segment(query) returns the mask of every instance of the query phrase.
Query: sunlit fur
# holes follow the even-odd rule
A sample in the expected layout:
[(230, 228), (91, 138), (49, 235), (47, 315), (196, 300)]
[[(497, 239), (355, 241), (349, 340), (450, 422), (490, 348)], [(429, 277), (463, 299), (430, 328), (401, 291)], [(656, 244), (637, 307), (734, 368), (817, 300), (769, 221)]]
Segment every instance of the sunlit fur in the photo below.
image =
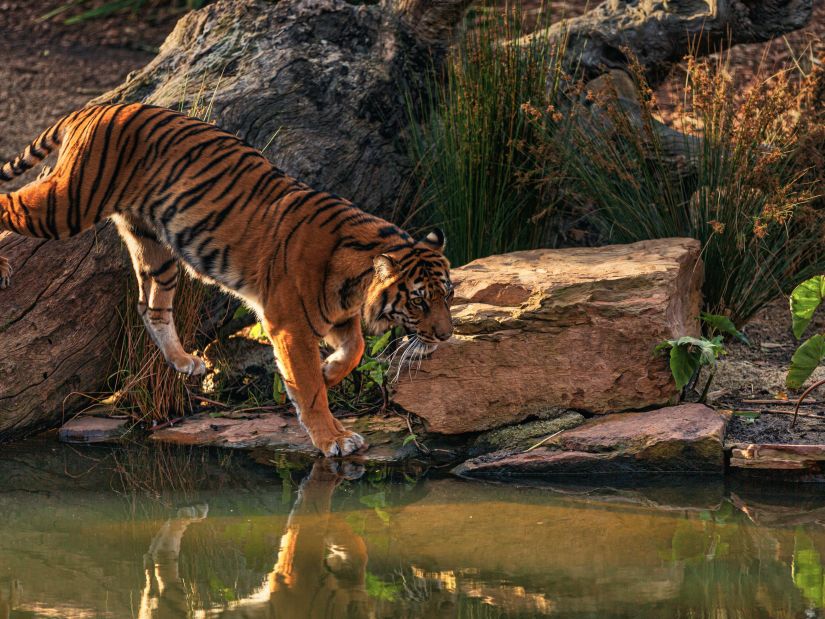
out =
[[(218, 285), (245, 300), (258, 314), (274, 346), (278, 366), (297, 412), (315, 445), (326, 455), (345, 455), (364, 447), (363, 438), (345, 429), (329, 412), (326, 388), (339, 382), (356, 367), (364, 351), (361, 319), (375, 332), (400, 324), (412, 334), (410, 341), (419, 357), (452, 334), (448, 305), (452, 290), (442, 234), (436, 230), (417, 242), (396, 226), (352, 206), (347, 200), (313, 189), (278, 170), (256, 150), (217, 127), (166, 109), (138, 104), (92, 106), (68, 115), (40, 135), (17, 159), (0, 167), (0, 183), (33, 168), (59, 145), (58, 161), (49, 172), (17, 191), (0, 195), (0, 229), (35, 237), (57, 239), (72, 236), (109, 217), (114, 220), (130, 252), (139, 285), (138, 308), (147, 329), (169, 363), (182, 373), (203, 374), (204, 362), (181, 349), (172, 312), (179, 262), (200, 279)], [(0, 256), (0, 289), (9, 285), (13, 266)], [(321, 364), (317, 344), (322, 339), (334, 350)]]

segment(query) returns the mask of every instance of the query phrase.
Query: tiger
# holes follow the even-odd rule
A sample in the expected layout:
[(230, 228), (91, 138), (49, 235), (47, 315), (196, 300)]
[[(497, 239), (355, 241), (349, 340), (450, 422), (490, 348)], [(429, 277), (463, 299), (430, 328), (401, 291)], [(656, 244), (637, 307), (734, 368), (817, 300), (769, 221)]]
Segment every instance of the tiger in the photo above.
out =
[[(169, 364), (184, 375), (204, 375), (205, 362), (183, 349), (175, 327), (172, 305), (181, 264), (193, 276), (237, 296), (256, 313), (273, 346), (276, 364), (299, 420), (315, 447), (328, 457), (349, 455), (367, 448), (364, 437), (346, 429), (330, 411), (327, 391), (357, 367), (366, 347), (361, 323), (373, 335), (401, 326), (418, 355), (430, 354), (454, 332), (449, 309), (453, 293), (443, 231), (436, 229), (417, 240), (396, 225), (357, 208), (349, 200), (313, 188), (278, 169), (255, 148), (217, 126), (162, 107), (138, 103), (91, 105), (69, 114), (39, 135), (18, 157), (0, 167), (0, 182), (8, 181), (40, 163), (59, 146), (57, 160), (50, 170), (20, 189), (0, 195), (0, 230), (38, 238), (59, 239), (73, 236), (107, 218), (113, 220), (129, 252), (138, 284), (137, 308), (147, 331)], [(0, 290), (9, 286), (13, 268), (8, 259), (0, 256)], [(333, 350), (323, 361), (317, 345), (323, 340)]]

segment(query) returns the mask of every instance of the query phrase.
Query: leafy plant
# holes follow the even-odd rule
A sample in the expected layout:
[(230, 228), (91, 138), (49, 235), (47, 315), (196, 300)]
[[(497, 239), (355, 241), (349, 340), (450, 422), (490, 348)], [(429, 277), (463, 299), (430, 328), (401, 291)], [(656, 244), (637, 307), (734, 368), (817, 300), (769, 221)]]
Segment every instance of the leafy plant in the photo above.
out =
[[(792, 318), (792, 327), (794, 335), (797, 339), (801, 339), (811, 322), (816, 311), (825, 297), (825, 276), (817, 275), (799, 284), (792, 292), (790, 296), (790, 310)], [(814, 334), (799, 346), (792, 356), (790, 366), (786, 378), (786, 386), (790, 389), (800, 389), (825, 358), (825, 336), (821, 334)], [(797, 401), (792, 427), (796, 424), (799, 407), (810, 392), (824, 384), (825, 379), (815, 383), (805, 390)]]
[[(796, 339), (801, 339), (804, 333), (825, 296), (825, 277), (818, 275), (799, 284), (792, 292), (790, 298), (790, 311), (792, 316), (793, 332)], [(800, 345), (793, 355), (786, 379), (786, 386), (791, 389), (799, 389), (820, 364), (825, 356), (825, 338), (820, 334), (815, 334)]]
[(708, 366), (715, 366), (718, 358), (725, 353), (721, 334), (712, 338), (684, 336), (676, 339), (665, 340), (656, 346), (655, 352), (669, 350), (670, 368), (678, 389), (683, 389), (692, 379), (701, 367)]
[(702, 367), (709, 366), (711, 371), (699, 401), (704, 402), (710, 385), (714, 377), (718, 358), (726, 353), (722, 340), (725, 335), (732, 337), (750, 346), (748, 338), (734, 326), (729, 317), (702, 312), (700, 318), (712, 337), (698, 337), (687, 336), (666, 340), (657, 345), (653, 351), (658, 352), (669, 351), (669, 366), (677, 387), (681, 391), (692, 381)]
[[(422, 219), (435, 220), (445, 231), (449, 242), (447, 252), (453, 264), (460, 265), (482, 256), (548, 244), (556, 228), (553, 215), (557, 198), (553, 191), (556, 185), (530, 183), (533, 165), (526, 146), (537, 140), (536, 128), (527, 115), (524, 104), (530, 101), (552, 102), (563, 74), (560, 67), (563, 44), (541, 31), (525, 40), (525, 18), (517, 7), (504, 11), (492, 5), (474, 13), (465, 26), (464, 35), (448, 59), (444, 76), (435, 76), (426, 89), (422, 123), (420, 104), (411, 94), (408, 98), (408, 110), (413, 119), (409, 145), (412, 159), (417, 162), (416, 174)], [(549, 16), (543, 9), (538, 18), (540, 27)], [(548, 75), (553, 76), (548, 97)]]

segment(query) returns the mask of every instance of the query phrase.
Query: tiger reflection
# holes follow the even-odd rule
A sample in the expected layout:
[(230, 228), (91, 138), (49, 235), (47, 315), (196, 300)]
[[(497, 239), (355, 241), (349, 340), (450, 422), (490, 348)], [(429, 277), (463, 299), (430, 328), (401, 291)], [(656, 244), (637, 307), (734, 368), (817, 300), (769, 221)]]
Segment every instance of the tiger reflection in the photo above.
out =
[(9, 619), (11, 612), (17, 608), (20, 603), (22, 594), (22, 583), (18, 580), (14, 579), (9, 583), (7, 587), (0, 588), (0, 619)]
[[(279, 545), (277, 560), (261, 589), (248, 597), (229, 602), (225, 608), (211, 611), (209, 616), (254, 619), (270, 617), (302, 619), (352, 617), (375, 617), (366, 588), (367, 551), (364, 540), (356, 534), (341, 516), (331, 511), (331, 500), (335, 489), (343, 480), (357, 478), (363, 472), (362, 468), (325, 459), (317, 462), (301, 484)], [(138, 619), (154, 619), (189, 616), (191, 612), (185, 585), (178, 571), (178, 560), (183, 536), (189, 526), (206, 517), (207, 506), (196, 506), (179, 510), (177, 516), (167, 521), (153, 538), (145, 560), (146, 579)]]

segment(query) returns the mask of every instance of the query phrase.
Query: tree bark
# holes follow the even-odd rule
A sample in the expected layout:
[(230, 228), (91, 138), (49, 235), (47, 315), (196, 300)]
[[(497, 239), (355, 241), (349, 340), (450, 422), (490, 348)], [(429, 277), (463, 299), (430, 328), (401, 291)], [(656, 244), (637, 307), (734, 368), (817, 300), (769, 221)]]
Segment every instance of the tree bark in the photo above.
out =
[(607, 0), (592, 10), (580, 16), (550, 26), (551, 35), (558, 38), (567, 38), (567, 61), (571, 70), (576, 65), (587, 81), (612, 69), (626, 69), (631, 55), (636, 57), (644, 68), (649, 84), (654, 87), (666, 78), (672, 66), (691, 52), (701, 55), (720, 51), (737, 44), (764, 42), (807, 25), (812, 13), (812, 0)]

